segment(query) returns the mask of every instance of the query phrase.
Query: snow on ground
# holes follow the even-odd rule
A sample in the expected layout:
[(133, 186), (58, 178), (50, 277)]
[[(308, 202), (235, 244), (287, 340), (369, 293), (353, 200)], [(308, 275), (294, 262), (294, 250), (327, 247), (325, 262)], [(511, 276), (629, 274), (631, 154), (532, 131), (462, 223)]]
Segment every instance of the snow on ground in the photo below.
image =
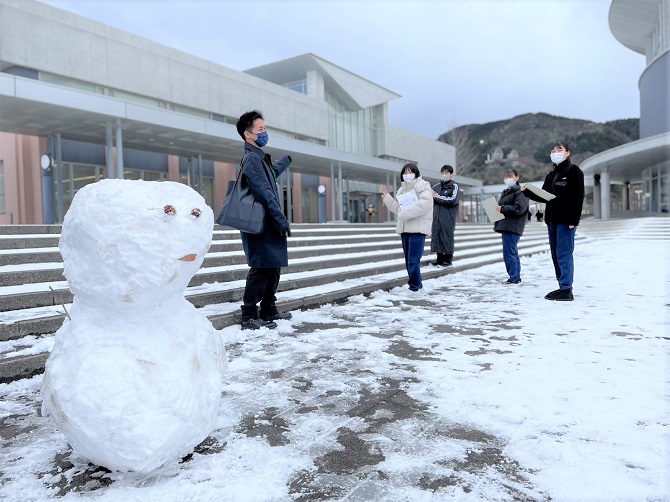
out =
[(411, 501), (455, 500), (670, 501), (670, 335), (668, 327), (669, 257), (667, 241), (629, 241), (623, 238), (577, 244), (574, 302), (548, 302), (542, 297), (556, 286), (548, 253), (522, 259), (522, 285), (501, 285), (506, 277), (502, 263), (429, 280), (417, 295), (403, 288), (351, 298), (347, 303), (294, 313), (291, 322), (281, 321), (277, 330), (241, 331), (235, 326), (220, 330), (230, 359), (218, 424), (212, 436), (182, 463), (167, 466), (148, 477), (109, 473), (78, 461), (50, 420), (39, 415), (41, 377), (0, 385), (0, 499), (11, 501), (67, 500), (142, 501), (288, 501), (292, 500)]

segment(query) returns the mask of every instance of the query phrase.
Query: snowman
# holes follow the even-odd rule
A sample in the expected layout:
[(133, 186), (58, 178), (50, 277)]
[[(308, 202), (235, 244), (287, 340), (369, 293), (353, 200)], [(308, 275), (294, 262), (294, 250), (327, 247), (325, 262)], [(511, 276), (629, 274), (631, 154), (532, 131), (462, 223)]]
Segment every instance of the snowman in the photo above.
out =
[(213, 430), (219, 407), (226, 356), (222, 341), (208, 319), (184, 298), (184, 290), (202, 263), (211, 243), (214, 214), (199, 194), (181, 183), (120, 180), (113, 179), (88, 185), (78, 191), (64, 220), (59, 246), (64, 262), (64, 274), (75, 297), (68, 318), (55, 335), (55, 345), (47, 361), (42, 386), (42, 411), (53, 418), (76, 454), (93, 463), (115, 471), (148, 473), (166, 464), (177, 461), (192, 451)]

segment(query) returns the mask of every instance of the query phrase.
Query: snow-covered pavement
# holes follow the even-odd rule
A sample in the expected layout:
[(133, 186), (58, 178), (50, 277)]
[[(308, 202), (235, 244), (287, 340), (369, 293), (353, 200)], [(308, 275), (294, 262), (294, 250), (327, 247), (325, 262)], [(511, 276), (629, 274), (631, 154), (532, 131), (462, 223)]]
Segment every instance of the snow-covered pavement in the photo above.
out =
[(86, 464), (73, 455), (64, 438), (49, 419), (39, 416), (41, 376), (0, 385), (0, 500), (208, 501), (418, 501), (441, 500), (670, 501), (670, 341), (668, 309), (670, 287), (668, 240), (629, 241), (624, 237), (577, 244), (574, 302), (549, 302), (542, 297), (556, 287), (550, 257), (546, 253), (522, 259), (522, 285), (502, 285), (506, 277), (502, 263), (429, 280), (417, 295), (403, 288), (352, 298), (346, 303), (297, 313), (273, 331), (242, 332), (235, 326), (220, 331), (228, 350), (229, 363), (217, 428), (210, 438), (182, 463), (165, 467), (147, 478), (109, 473)]

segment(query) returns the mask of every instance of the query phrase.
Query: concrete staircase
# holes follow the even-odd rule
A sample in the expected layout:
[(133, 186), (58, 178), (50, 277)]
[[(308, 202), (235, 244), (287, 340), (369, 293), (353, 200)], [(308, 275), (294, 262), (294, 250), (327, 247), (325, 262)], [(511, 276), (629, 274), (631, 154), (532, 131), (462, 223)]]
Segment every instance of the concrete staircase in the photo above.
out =
[[(0, 383), (40, 373), (53, 343), (53, 333), (61, 326), (72, 297), (62, 273), (62, 261), (58, 248), (60, 226), (15, 226), (0, 226)], [(327, 303), (344, 301), (351, 296), (405, 285), (407, 278), (399, 238), (395, 233), (395, 224), (359, 224), (294, 225), (289, 243), (289, 266), (283, 271), (278, 293), (278, 307), (285, 311), (313, 307)], [(202, 266), (185, 291), (185, 297), (203, 312), (218, 330), (238, 322), (247, 269), (238, 231), (216, 227), (213, 234), (213, 242)], [(454, 266), (446, 268), (429, 266), (434, 259), (427, 239), (422, 274), (427, 279), (502, 261), (500, 235), (492, 231), (492, 226), (459, 224), (456, 229)], [(579, 240), (590, 234), (603, 239), (623, 231), (637, 231), (643, 238), (668, 235), (666, 223), (644, 225), (625, 223), (636, 220), (617, 220), (613, 222), (587, 221), (580, 226)], [(548, 251), (545, 225), (534, 222), (528, 224), (519, 245), (520, 254), (525, 255)], [(646, 220), (670, 222), (669, 218), (647, 218)]]

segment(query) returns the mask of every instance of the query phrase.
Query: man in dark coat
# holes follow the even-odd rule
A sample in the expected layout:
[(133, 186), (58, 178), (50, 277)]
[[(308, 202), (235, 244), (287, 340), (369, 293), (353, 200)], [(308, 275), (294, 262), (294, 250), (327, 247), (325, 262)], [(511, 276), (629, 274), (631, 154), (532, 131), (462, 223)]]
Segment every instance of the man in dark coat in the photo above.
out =
[(557, 142), (552, 148), (550, 155), (553, 165), (553, 170), (546, 176), (542, 189), (554, 195), (552, 200), (546, 201), (523, 186), (521, 192), (530, 199), (546, 203), (544, 220), (547, 225), (551, 254), (556, 278), (559, 284), (559, 289), (552, 291), (544, 297), (549, 300), (560, 301), (573, 301), (572, 287), (574, 271), (573, 251), (576, 229), (579, 224), (584, 200), (584, 175), (581, 169), (570, 162), (570, 153), (567, 143)]
[[(289, 222), (281, 210), (276, 178), (291, 164), (291, 157), (286, 155), (273, 165), (269, 154), (265, 154), (261, 148), (267, 144), (268, 138), (263, 117), (258, 111), (251, 111), (242, 115), (237, 123), (237, 131), (245, 142), (245, 154), (242, 160), (242, 183), (249, 186), (254, 196), (265, 208), (264, 230), (259, 234), (241, 233), (243, 247), (249, 268), (243, 299), (241, 329), (276, 328), (275, 319), (291, 319), (291, 313), (281, 313), (276, 307), (276, 293), (282, 268), (288, 266), (287, 237), (291, 235)], [(260, 314), (257, 306), (260, 300)]]
[(432, 231), (431, 234), (431, 251), (437, 253), (437, 260), (430, 263), (435, 266), (448, 266), (452, 265), (454, 249), (454, 236), (455, 226), (458, 215), (458, 209), (459, 185), (452, 180), (454, 170), (452, 166), (448, 165), (444, 165), (441, 169), (441, 182), (433, 186), (434, 193), (433, 198), (434, 205)]

